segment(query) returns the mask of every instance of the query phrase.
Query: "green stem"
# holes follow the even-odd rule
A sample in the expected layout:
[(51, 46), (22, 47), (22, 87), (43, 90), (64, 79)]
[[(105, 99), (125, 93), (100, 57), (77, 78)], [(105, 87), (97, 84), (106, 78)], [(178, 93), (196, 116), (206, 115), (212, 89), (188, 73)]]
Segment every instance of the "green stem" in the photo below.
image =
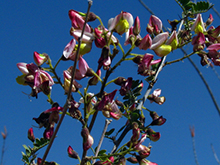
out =
[(194, 54), (200, 53), (198, 52), (193, 52), (187, 55), (182, 57), (183, 58), (178, 59), (168, 62), (166, 62), (164, 66), (174, 63), (181, 61), (187, 58), (188, 58)]

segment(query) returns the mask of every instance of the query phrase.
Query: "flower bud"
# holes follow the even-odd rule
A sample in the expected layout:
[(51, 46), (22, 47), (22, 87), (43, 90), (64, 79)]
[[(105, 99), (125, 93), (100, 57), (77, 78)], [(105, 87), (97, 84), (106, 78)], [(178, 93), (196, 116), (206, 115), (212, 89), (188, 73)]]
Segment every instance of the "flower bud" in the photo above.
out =
[(70, 157), (71, 158), (78, 159), (78, 155), (77, 152), (74, 151), (70, 145), (67, 150), (69, 158)]
[(151, 116), (153, 120), (151, 124), (152, 126), (155, 125), (159, 125), (157, 126), (163, 125), (166, 121), (166, 119), (161, 116), (159, 116), (155, 111), (151, 111), (153, 112), (150, 112), (150, 116)]
[(84, 151), (86, 151), (93, 145), (94, 141), (93, 137), (89, 134), (89, 131), (87, 127), (84, 127), (81, 132), (81, 136), (83, 137), (83, 147)]
[(34, 55), (34, 60), (38, 67), (39, 66), (40, 66), (47, 61), (49, 57), (46, 53), (40, 54), (39, 53), (35, 51), (33, 57)]
[(159, 140), (161, 135), (160, 134), (159, 132), (155, 132), (153, 129), (149, 128), (146, 132), (147, 133), (150, 140), (155, 142)]
[(114, 82), (116, 85), (121, 85), (127, 81), (124, 77), (119, 77), (115, 79)]
[(137, 16), (134, 23), (133, 34), (137, 36), (140, 32), (140, 20), (138, 16)]
[(127, 161), (128, 161), (134, 164), (138, 163), (138, 162), (137, 158), (133, 157), (129, 157), (128, 159), (127, 157)]
[[(99, 79), (95, 76), (94, 76), (89, 80), (88, 84), (89, 82), (89, 85), (96, 85), (99, 81)], [(97, 70), (96, 74), (100, 77), (101, 75), (101, 70), (99, 70), (101, 69)]]
[(28, 131), (28, 139), (32, 141), (33, 143), (35, 141), (35, 137), (33, 132), (33, 128), (31, 127)]

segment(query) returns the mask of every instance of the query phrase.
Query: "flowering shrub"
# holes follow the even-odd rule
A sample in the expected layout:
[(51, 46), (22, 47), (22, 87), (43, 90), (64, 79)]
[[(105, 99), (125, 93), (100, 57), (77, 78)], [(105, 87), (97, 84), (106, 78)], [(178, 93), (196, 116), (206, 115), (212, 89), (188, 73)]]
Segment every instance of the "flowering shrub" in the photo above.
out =
[[(109, 19), (108, 23), (108, 27), (105, 27), (100, 17), (92, 12), (84, 13), (73, 10), (69, 10), (69, 16), (72, 26), (69, 33), (74, 37), (64, 48), (63, 54), (55, 65), (53, 66), (50, 56), (44, 53), (34, 52), (34, 58), (35, 64), (19, 63), (16, 65), (23, 74), (15, 80), (22, 85), (27, 85), (31, 87), (31, 91), (30, 95), (37, 98), (43, 93), (48, 97), (48, 101), (51, 105), (48, 109), (43, 111), (37, 118), (33, 118), (40, 127), (44, 129), (43, 135), (40, 139), (35, 137), (31, 127), (28, 131), (28, 137), (33, 143), (33, 147), (28, 147), (24, 145), (25, 150), (22, 154), (22, 159), (25, 164), (58, 164), (54, 162), (48, 162), (45, 160), (65, 115), (67, 115), (79, 121), (82, 125), (81, 134), (83, 143), (81, 158), (74, 147), (67, 146), (67, 155), (71, 158), (78, 159), (80, 164), (101, 164), (105, 165), (116, 164), (123, 164), (127, 161), (134, 163), (149, 165), (157, 165), (147, 159), (151, 152), (151, 145), (147, 146), (143, 144), (146, 139), (156, 142), (160, 139), (160, 133), (153, 130), (153, 126), (161, 126), (166, 123), (166, 119), (155, 111), (149, 109), (143, 105), (146, 99), (157, 104), (162, 105), (166, 100), (164, 96), (160, 96), (162, 89), (157, 89), (152, 92), (151, 91), (156, 81), (161, 68), (170, 63), (182, 60), (194, 54), (198, 54), (201, 58), (201, 65), (220, 65), (219, 60), (219, 27), (210, 26), (213, 20), (211, 14), (205, 24), (203, 21), (201, 12), (205, 12), (211, 7), (209, 3), (203, 2), (195, 3), (188, 1), (178, 1), (183, 10), (183, 18), (178, 21), (170, 22), (172, 31), (162, 31), (163, 24), (161, 20), (155, 15), (150, 16), (146, 29), (148, 34), (143, 37), (140, 33), (141, 29), (139, 17), (134, 18), (130, 13), (123, 11), (113, 18)], [(121, 120), (125, 119), (124, 125), (112, 136), (115, 130), (106, 131), (107, 127), (111, 120), (106, 120), (106, 126), (102, 134), (102, 138), (93, 155), (88, 155), (87, 151), (94, 148), (94, 139), (91, 131), (94, 125), (98, 113), (102, 113), (104, 117), (116, 120)], [(118, 77), (114, 77), (114, 72), (121, 69), (120, 65), (128, 60), (133, 61), (137, 66), (137, 74), (139, 74), (144, 78), (141, 80), (134, 80), (132, 76), (126, 78), (122, 75)], [(190, 43), (194, 46), (192, 53), (177, 60), (165, 63), (166, 57), (171, 52)], [(54, 85), (60, 85), (67, 97), (66, 105), (60, 106), (58, 102), (53, 101), (51, 92)], [(93, 60), (97, 62), (96, 68), (90, 68), (89, 63), (83, 58), (95, 48), (100, 49), (100, 57)], [(104, 136), (112, 141), (113, 145), (112, 151), (100, 151), (100, 147)], [(63, 79), (56, 72), (57, 67), (66, 61), (74, 61), (74, 65), (66, 68), (63, 72)], [(116, 36), (125, 34), (124, 46), (130, 47), (126, 53)], [(129, 141), (119, 148), (122, 139), (126, 136), (129, 131), (133, 131)], [(43, 158), (38, 158), (36, 152), (48, 145), (48, 146)], [(142, 98), (140, 95), (143, 88), (143, 80), (149, 83), (146, 93)], [(98, 92), (97, 90), (90, 94), (90, 87), (95, 85), (100, 87)], [(92, 21), (99, 21), (100, 26), (92, 27), (88, 24)], [(134, 49), (141, 49), (147, 52), (144, 54), (136, 54)], [(115, 88), (110, 91), (106, 91), (108, 84), (114, 84)], [(80, 84), (83, 78), (88, 80), (86, 87)], [(150, 121), (145, 121), (145, 115), (149, 115), (153, 119)], [(78, 93), (81, 97), (80, 101), (73, 99)], [(148, 53), (148, 50), (152, 50), (156, 55)], [(123, 131), (118, 139), (117, 135)], [(91, 0), (89, 3), (89, 10), (91, 5)], [(96, 47), (92, 46), (94, 41)], [(115, 58), (117, 56), (121, 57), (119, 59)]]

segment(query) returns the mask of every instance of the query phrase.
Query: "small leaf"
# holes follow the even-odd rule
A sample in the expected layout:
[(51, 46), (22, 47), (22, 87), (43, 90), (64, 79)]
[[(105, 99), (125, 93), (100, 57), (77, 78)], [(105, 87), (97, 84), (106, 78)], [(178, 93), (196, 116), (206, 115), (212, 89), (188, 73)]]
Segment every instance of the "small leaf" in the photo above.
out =
[(125, 127), (125, 125), (119, 129), (118, 133), (122, 131)]
[(98, 156), (102, 156), (106, 155), (105, 152), (106, 154), (106, 150), (101, 150), (100, 152), (99, 150)]
[(115, 129), (114, 128), (104, 134), (106, 135), (107, 136), (111, 135), (114, 131)]
[(29, 164), (29, 160), (27, 156), (25, 155), (23, 155), (22, 159), (28, 164)]

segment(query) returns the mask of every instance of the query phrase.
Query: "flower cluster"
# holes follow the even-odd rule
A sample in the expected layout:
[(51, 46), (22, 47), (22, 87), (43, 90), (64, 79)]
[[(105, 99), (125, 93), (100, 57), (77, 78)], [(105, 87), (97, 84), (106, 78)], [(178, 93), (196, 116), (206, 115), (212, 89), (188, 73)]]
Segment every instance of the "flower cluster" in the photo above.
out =
[[(48, 97), (48, 101), (53, 107), (43, 112), (37, 118), (33, 118), (40, 128), (45, 128), (42, 139), (35, 138), (32, 127), (28, 131), (28, 137), (33, 143), (36, 150), (40, 149), (44, 145), (51, 139), (55, 137), (54, 129), (60, 118), (59, 114), (67, 115), (79, 121), (82, 125), (81, 131), (83, 152), (81, 160), (77, 152), (69, 145), (67, 152), (70, 158), (78, 159), (83, 164), (89, 164), (96, 159), (100, 159), (92, 164), (99, 165), (124, 164), (128, 161), (142, 165), (158, 165), (147, 160), (151, 152), (151, 146), (143, 145), (146, 139), (155, 142), (159, 140), (161, 136), (160, 132), (157, 132), (152, 129), (153, 126), (161, 126), (167, 121), (163, 116), (158, 115), (156, 111), (152, 111), (143, 106), (143, 102), (147, 99), (160, 105), (164, 104), (165, 100), (165, 96), (160, 96), (162, 89), (155, 89), (152, 94), (145, 94), (143, 98), (139, 98), (144, 84), (142, 80), (136, 80), (130, 75), (127, 79), (121, 76), (109, 80), (117, 68), (125, 61), (133, 61), (137, 66), (137, 74), (149, 82), (148, 91), (152, 89), (157, 78), (157, 74), (164, 65), (163, 60), (168, 54), (190, 41), (193, 46), (193, 52), (201, 57), (201, 61), (202, 65), (211, 65), (211, 61), (214, 65), (220, 65), (220, 41), (219, 37), (220, 31), (220, 27), (215, 28), (212, 26), (208, 28), (213, 20), (211, 15), (205, 24), (200, 13), (195, 20), (190, 20), (187, 28), (180, 31), (176, 31), (177, 27), (172, 26), (172, 32), (164, 32), (162, 22), (156, 15), (151, 15), (147, 24), (146, 31), (148, 33), (141, 37), (141, 29), (140, 20), (138, 16), (134, 19), (131, 13), (123, 11), (113, 18), (109, 19), (107, 29), (103, 24), (100, 18), (93, 13), (89, 12), (88, 18), (85, 13), (73, 10), (69, 10), (69, 16), (71, 23), (70, 33), (73, 38), (64, 48), (62, 55), (54, 67), (50, 58), (46, 53), (40, 54), (34, 51), (34, 60), (36, 64), (18, 63), (17, 67), (24, 74), (16, 78), (17, 82), (22, 85), (29, 85), (33, 91), (30, 95), (37, 98), (39, 92), (43, 92)], [(104, 136), (111, 140), (116, 147), (109, 153), (99, 152), (99, 147), (97, 147), (95, 155), (90, 157), (86, 155), (88, 150), (93, 146), (94, 140), (91, 130), (99, 112), (102, 112), (104, 118), (112, 118), (116, 120), (126, 118), (125, 125), (113, 136), (111, 136), (115, 129), (103, 133)], [(68, 98), (65, 105), (62, 107), (57, 103), (53, 103), (51, 92), (53, 84), (59, 84)], [(96, 61), (96, 68), (90, 68), (86, 60), (85, 54), (91, 53), (93, 44), (100, 50), (100, 56), (92, 62)], [(70, 66), (62, 72), (63, 82), (56, 71), (58, 64), (67, 60), (78, 62), (78, 65)], [(115, 151), (123, 138), (131, 129), (133, 131), (129, 141), (119, 151)], [(125, 35), (124, 46), (131, 46), (126, 54), (116, 35), (120, 36)], [(100, 90), (90, 93), (91, 85), (97, 85), (99, 81), (101, 85)], [(145, 117), (147, 110), (152, 119), (146, 126)], [(97, 20), (101, 23), (93, 28), (88, 22)], [(78, 92), (81, 98), (78, 102), (71, 92)], [(27, 155), (23, 154), (23, 160), (28, 161), (31, 153), (27, 153)], [(145, 53), (140, 54), (132, 53), (136, 48)], [(154, 55), (147, 52), (150, 51), (156, 55), (158, 59), (154, 60)], [(118, 133), (124, 129), (124, 131), (120, 137), (117, 137)], [(121, 49), (122, 57), (116, 57)], [(83, 86), (83, 80), (87, 79), (87, 85)], [(42, 67), (45, 62), (49, 67)], [(104, 71), (105, 75), (104, 78), (100, 78)], [(38, 158), (38, 165), (42, 160)], [(204, 52), (205, 46), (208, 52)], [(126, 157), (128, 153), (132, 157)], [(53, 73), (52, 77), (48, 72)], [(83, 88), (84, 92), (79, 91)]]

